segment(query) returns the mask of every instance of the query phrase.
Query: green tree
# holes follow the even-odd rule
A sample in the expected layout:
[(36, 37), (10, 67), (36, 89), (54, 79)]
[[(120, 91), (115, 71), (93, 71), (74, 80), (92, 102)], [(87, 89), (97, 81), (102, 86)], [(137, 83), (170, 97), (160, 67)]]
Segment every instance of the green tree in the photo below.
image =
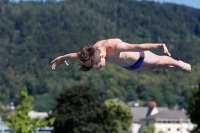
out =
[(120, 101), (119, 101), (116, 99), (110, 99), (106, 101), (105, 100), (105, 104), (108, 109), (111, 116), (113, 120), (112, 122), (114, 127), (114, 129), (115, 131), (128, 130), (130, 129), (130, 126), (132, 122), (133, 118), (133, 114), (132, 114), (130, 109), (129, 106), (127, 106), (124, 102)]
[(53, 132), (56, 133), (78, 133), (82, 132), (87, 133), (107, 133), (111, 132), (112, 128), (111, 122), (112, 120), (107, 109), (104, 105), (100, 98), (96, 93), (92, 92), (88, 86), (74, 86), (70, 88), (69, 88), (60, 94), (60, 96), (57, 101), (57, 104), (52, 111), (51, 117), (55, 117), (56, 119)]
[(149, 125), (144, 127), (143, 133), (155, 133), (155, 126), (152, 124)]
[(157, 132), (160, 133), (165, 133), (167, 132), (161, 131)]
[(193, 87), (191, 88), (191, 92), (192, 96), (189, 101), (189, 105), (187, 111), (188, 114), (191, 120), (191, 122), (197, 125), (191, 132), (196, 133), (200, 133), (200, 79), (198, 79), (198, 87)]
[(28, 114), (33, 108), (32, 104), (31, 106), (31, 101), (33, 100), (32, 96), (29, 96), (26, 87), (24, 87), (21, 92), (21, 95), (17, 96), (21, 103), (16, 107), (16, 112), (11, 114), (10, 119), (5, 122), (14, 132), (19, 133), (31, 133), (37, 129), (37, 128), (41, 128), (45, 126), (49, 126), (53, 124), (54, 120), (53, 116), (52, 118), (48, 120), (44, 120), (39, 118), (30, 118), (30, 116), (28, 116)]

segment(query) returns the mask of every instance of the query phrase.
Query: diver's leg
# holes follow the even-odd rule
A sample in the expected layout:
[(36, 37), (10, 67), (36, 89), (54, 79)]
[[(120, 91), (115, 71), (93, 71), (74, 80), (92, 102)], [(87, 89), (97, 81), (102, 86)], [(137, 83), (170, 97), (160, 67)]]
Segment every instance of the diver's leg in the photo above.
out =
[(145, 58), (143, 63), (141, 67), (138, 69), (136, 70), (138, 70), (142, 69), (140, 70), (148, 69), (146, 70), (157, 68), (166, 68), (176, 70), (183, 70), (189, 72), (191, 72), (191, 65), (182, 61), (178, 61), (168, 56), (159, 56), (149, 51), (145, 51)]
[(143, 71), (152, 70), (156, 68), (163, 68), (175, 70), (179, 70), (181, 69), (173, 66), (168, 65), (168, 66), (157, 67), (151, 66), (143, 66), (145, 65), (141, 66), (140, 68), (133, 70), (136, 71)]

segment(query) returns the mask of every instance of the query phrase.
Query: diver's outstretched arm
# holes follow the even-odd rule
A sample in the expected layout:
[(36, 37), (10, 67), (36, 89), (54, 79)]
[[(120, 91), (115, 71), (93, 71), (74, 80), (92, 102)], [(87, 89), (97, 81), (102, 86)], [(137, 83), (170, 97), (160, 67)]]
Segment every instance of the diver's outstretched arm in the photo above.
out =
[(131, 44), (124, 42), (120, 40), (118, 40), (117, 44), (116, 42), (116, 47), (114, 48), (118, 49), (122, 51), (131, 51), (136, 52), (145, 51), (153, 49), (159, 49), (163, 51), (165, 55), (166, 53), (168, 56), (172, 56), (171, 55), (168, 50), (168, 49), (164, 43), (152, 43), (136, 44)]
[(67, 60), (71, 60), (78, 59), (78, 54), (76, 53), (71, 53), (61, 56), (59, 56), (56, 58), (51, 62), (52, 64), (52, 69), (56, 69), (59, 65), (65, 63), (66, 65), (70, 65), (65, 61)]

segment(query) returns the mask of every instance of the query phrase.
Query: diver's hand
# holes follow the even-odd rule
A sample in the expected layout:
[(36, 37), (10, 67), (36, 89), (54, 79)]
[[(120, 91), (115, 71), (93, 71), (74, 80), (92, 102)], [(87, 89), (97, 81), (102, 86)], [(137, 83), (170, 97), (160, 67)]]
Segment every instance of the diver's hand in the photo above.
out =
[(52, 69), (56, 69), (60, 64), (65, 63), (67, 65), (69, 65), (65, 60), (64, 56), (60, 56), (56, 58), (51, 62), (52, 64)]
[(162, 49), (165, 55), (166, 53), (168, 56), (172, 56), (171, 55), (168, 50), (168, 49), (164, 43), (162, 45)]

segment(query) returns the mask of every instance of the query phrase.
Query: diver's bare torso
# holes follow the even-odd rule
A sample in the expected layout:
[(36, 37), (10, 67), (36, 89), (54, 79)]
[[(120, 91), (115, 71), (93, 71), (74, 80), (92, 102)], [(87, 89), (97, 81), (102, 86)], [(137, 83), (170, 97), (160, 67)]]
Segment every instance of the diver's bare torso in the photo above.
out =
[(109, 39), (107, 40), (102, 40), (97, 42), (94, 46), (95, 47), (101, 50), (101, 54), (103, 54), (106, 59), (107, 62), (108, 60), (108, 62), (116, 64), (120, 66), (129, 66), (135, 63), (139, 58), (139, 54), (138, 52), (134, 52), (128, 51), (126, 52), (122, 51), (124, 52), (115, 49), (116, 43), (120, 43), (118, 41), (118, 39)]

